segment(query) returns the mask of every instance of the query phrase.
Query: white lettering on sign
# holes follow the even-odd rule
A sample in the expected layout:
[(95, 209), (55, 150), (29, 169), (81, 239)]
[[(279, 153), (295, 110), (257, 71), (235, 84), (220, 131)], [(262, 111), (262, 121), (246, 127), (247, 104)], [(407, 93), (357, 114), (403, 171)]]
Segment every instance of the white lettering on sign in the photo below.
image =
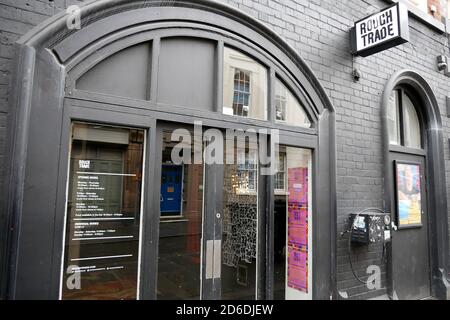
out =
[(356, 40), (356, 50), (359, 51), (375, 46), (399, 36), (399, 19), (397, 6), (394, 6), (387, 9), (360, 21), (355, 24)]
[(79, 160), (79, 168), (82, 169), (89, 169), (90, 167), (90, 160)]

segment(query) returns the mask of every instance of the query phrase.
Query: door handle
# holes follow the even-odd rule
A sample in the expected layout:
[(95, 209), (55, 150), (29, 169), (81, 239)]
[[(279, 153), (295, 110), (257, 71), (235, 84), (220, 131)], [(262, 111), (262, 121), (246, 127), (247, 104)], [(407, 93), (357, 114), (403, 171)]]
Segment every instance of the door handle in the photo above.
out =
[(214, 240), (214, 263), (213, 274), (213, 278), (220, 278), (221, 276), (221, 240)]
[(211, 279), (213, 278), (213, 274), (214, 252), (214, 240), (207, 240), (206, 243), (206, 255), (205, 274), (205, 278), (207, 279)]
[(394, 231), (398, 231), (396, 230), (398, 229), (394, 222), (391, 222), (391, 227)]
[(221, 240), (206, 240), (206, 255), (205, 278), (207, 279), (221, 278)]

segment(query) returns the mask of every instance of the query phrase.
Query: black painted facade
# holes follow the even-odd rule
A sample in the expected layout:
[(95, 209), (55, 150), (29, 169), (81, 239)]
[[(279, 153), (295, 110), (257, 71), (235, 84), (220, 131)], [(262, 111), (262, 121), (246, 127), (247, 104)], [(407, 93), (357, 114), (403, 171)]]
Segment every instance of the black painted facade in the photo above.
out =
[[(430, 294), (441, 299), (449, 298), (449, 290), (447, 286), (449, 249), (447, 196), (450, 190), (448, 186), (450, 122), (447, 117), (448, 77), (437, 69), (436, 56), (448, 53), (448, 36), (444, 25), (409, 12), (410, 42), (365, 58), (350, 55), (350, 28), (354, 22), (389, 5), (392, 1), (375, 1), (372, 5), (359, 1), (254, 1), (95, 1), (82, 8), (82, 30), (67, 30), (64, 10), (72, 1), (27, 1), (28, 5), (13, 1), (3, 2), (0, 29), (5, 40), (0, 46), (0, 68), (8, 75), (1, 84), (2, 150), (3, 191), (1, 225), (2, 231), (2, 296), (7, 298), (58, 299), (64, 218), (60, 213), (64, 211), (69, 132), (71, 119), (140, 126), (149, 130), (149, 162), (156, 146), (157, 121), (173, 121), (190, 124), (201, 118), (207, 126), (223, 128), (232, 127), (276, 128), (282, 131), (281, 142), (314, 149), (313, 299), (366, 299), (376, 297), (397, 297), (395, 286), (395, 251), (388, 246), (384, 254), (381, 245), (376, 244), (352, 249), (352, 257), (357, 273), (364, 276), (368, 265), (379, 265), (383, 254), (381, 288), (372, 290), (354, 278), (348, 261), (347, 234), (341, 235), (347, 228), (349, 214), (372, 206), (390, 212), (395, 211), (391, 153), (409, 154), (408, 150), (392, 149), (388, 141), (387, 106), (392, 89), (404, 86), (416, 92), (427, 147), (423, 153), (427, 170), (428, 218), (428, 246), (430, 254)], [(245, 120), (231, 124), (227, 116), (217, 113), (223, 92), (214, 84), (213, 110), (194, 110), (167, 103), (163, 106), (153, 98), (162, 92), (151, 86), (148, 99), (136, 100), (104, 96), (77, 91), (76, 80), (102, 57), (145, 40), (151, 40), (153, 47), (163, 37), (180, 35), (212, 40), (219, 47), (230, 44), (257, 58), (282, 77), (303, 100), (314, 124), (312, 129), (286, 128), (273, 122), (273, 113), (267, 121)], [(270, 252), (273, 201), (268, 197), (260, 197), (267, 200), (259, 206), (265, 209), (259, 234), (269, 251), (259, 250), (259, 258)], [(155, 272), (147, 272), (141, 277), (141, 299), (154, 299)], [(258, 298), (271, 299), (270, 263), (261, 267), (261, 279), (266, 285), (258, 290)], [(155, 248), (144, 246), (142, 264), (149, 270), (156, 270)], [(155, 211), (157, 185), (149, 184), (145, 197), (145, 211)], [(144, 221), (144, 239), (151, 241), (150, 235), (158, 220), (150, 214)], [(214, 284), (206, 282), (202, 285), (212, 293), (208, 298), (216, 298)], [(159, 173), (149, 167), (147, 179), (152, 182)], [(153, 67), (149, 82), (154, 84), (159, 75)], [(262, 180), (265, 190), (272, 190), (272, 180)], [(26, 33), (33, 25), (45, 20), (43, 24)], [(358, 70), (360, 78), (355, 80), (353, 70)], [(216, 75), (217, 84), (222, 75)]]

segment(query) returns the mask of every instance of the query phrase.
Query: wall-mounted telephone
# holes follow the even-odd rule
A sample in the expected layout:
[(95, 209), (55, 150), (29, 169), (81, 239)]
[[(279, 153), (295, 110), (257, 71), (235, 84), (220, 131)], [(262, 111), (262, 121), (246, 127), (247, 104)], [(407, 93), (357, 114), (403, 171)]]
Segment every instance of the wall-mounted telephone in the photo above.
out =
[(362, 283), (366, 284), (366, 282), (359, 277), (354, 270), (351, 255), (351, 249), (352, 245), (368, 245), (372, 243), (383, 243), (383, 251), (381, 259), (381, 263), (383, 263), (386, 249), (386, 243), (391, 240), (391, 223), (390, 214), (378, 208), (368, 208), (359, 212), (350, 214), (349, 219), (349, 229), (341, 233), (342, 237), (345, 233), (349, 233), (348, 244), (348, 254), (349, 262), (352, 272), (356, 279)]
[(391, 234), (390, 233), (390, 214), (386, 213), (379, 209), (368, 208), (360, 212), (350, 214), (349, 220), (350, 226), (349, 232), (350, 234), (350, 240), (352, 244), (367, 245), (371, 243), (390, 241)]

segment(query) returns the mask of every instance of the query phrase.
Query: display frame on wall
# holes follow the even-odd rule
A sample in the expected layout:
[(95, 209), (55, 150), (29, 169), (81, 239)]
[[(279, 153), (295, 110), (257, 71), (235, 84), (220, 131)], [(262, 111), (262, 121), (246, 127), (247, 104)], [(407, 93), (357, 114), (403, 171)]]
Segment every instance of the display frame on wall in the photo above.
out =
[[(400, 229), (421, 228), (423, 225), (422, 218), (424, 195), (422, 188), (423, 184), (422, 178), (423, 174), (423, 168), (421, 167), (421, 163), (412, 161), (402, 161), (394, 160), (395, 186), (395, 196), (396, 218), (397, 228)], [(408, 179), (400, 174), (409, 168), (413, 171), (409, 174), (412, 174), (411, 179), (412, 179), (411, 190), (406, 190), (407, 186), (407, 181), (400, 182), (400, 179)], [(414, 209), (411, 204), (408, 203), (409, 201), (418, 202), (418, 209)], [(416, 217), (411, 216), (413, 208), (415, 212)], [(410, 210), (405, 217), (403, 213), (406, 210)]]

